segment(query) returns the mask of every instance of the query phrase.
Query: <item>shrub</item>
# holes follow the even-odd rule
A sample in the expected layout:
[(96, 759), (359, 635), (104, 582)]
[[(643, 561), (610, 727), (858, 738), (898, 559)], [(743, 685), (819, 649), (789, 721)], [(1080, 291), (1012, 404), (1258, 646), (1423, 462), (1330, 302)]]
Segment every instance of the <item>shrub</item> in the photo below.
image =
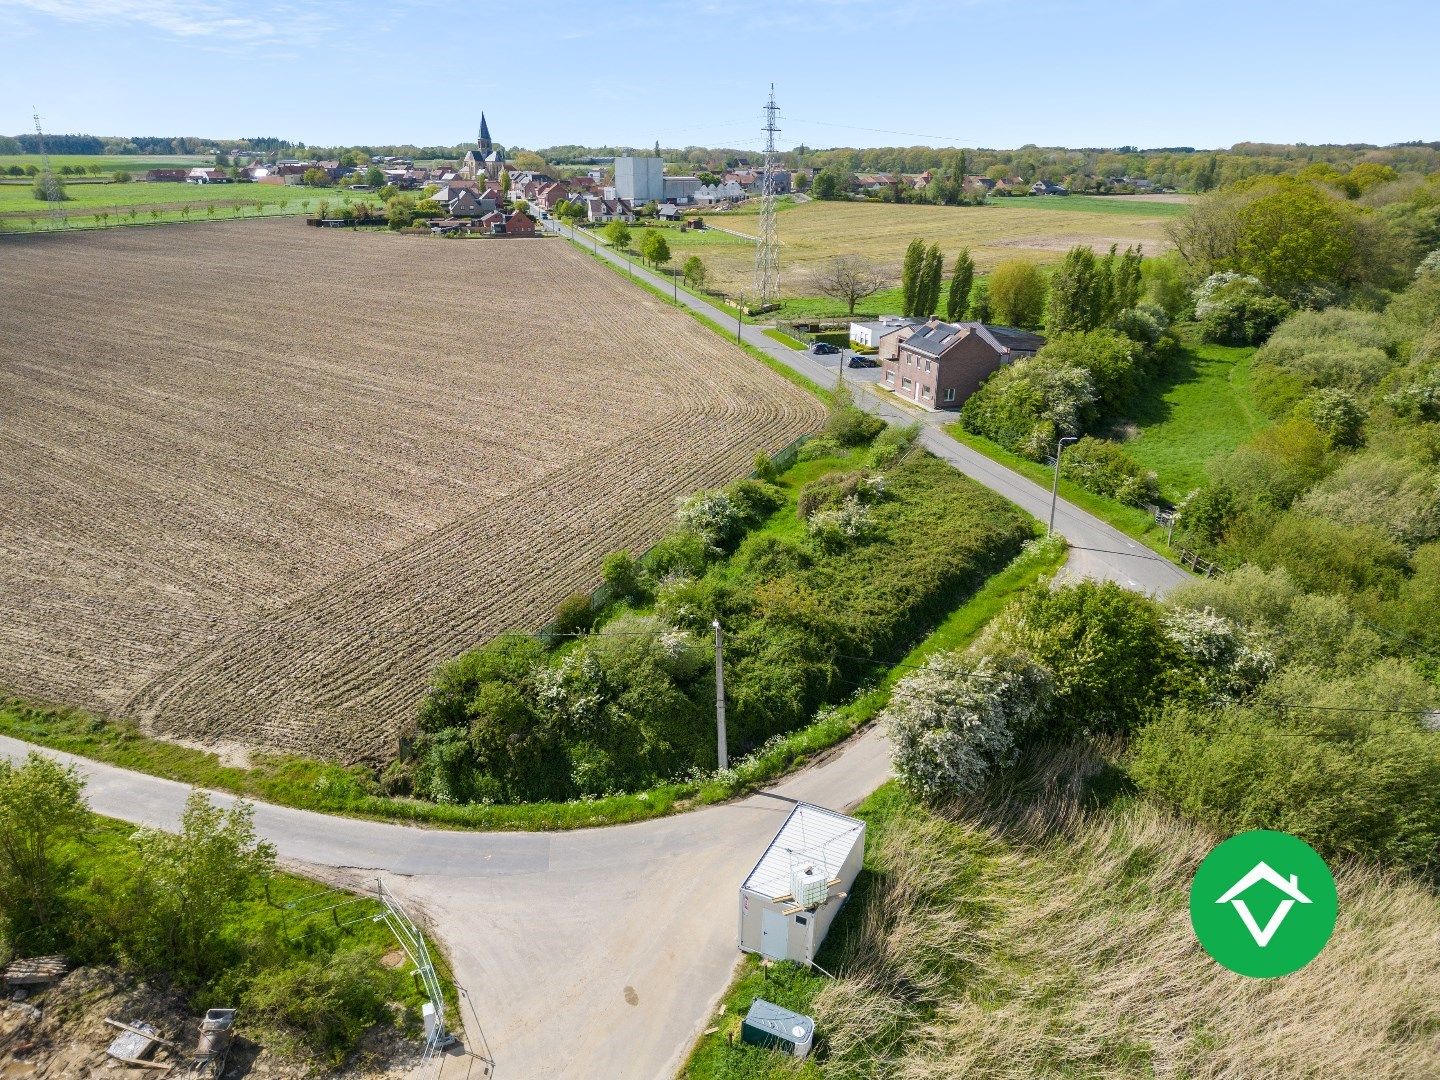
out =
[(1275, 658), (1261, 642), (1261, 635), (1246, 632), (1230, 620), (1208, 609), (1174, 608), (1162, 614), (1162, 630), (1180, 661), (1170, 678), (1177, 690), (1209, 703), (1219, 699), (1236, 699), (1252, 693), (1274, 670)]
[(868, 508), (857, 495), (850, 495), (837, 507), (817, 511), (808, 516), (807, 525), (809, 534), (823, 552), (833, 554), (850, 545), (870, 538), (874, 531), (873, 521)]
[(1366, 674), (1316, 691), (1314, 675), (1279, 681), (1274, 694), (1284, 700), (1341, 707), (1324, 709), (1296, 708), (1281, 714), (1262, 706), (1216, 709), (1176, 704), (1138, 733), (1130, 773), (1144, 791), (1227, 833), (1260, 828), (1293, 832), (1328, 856), (1383, 860), (1420, 869), (1433, 869), (1440, 849), (1440, 741), (1413, 717), (1342, 711), (1349, 705), (1366, 710), (1402, 702), (1397, 708), (1433, 708), (1434, 690), (1404, 664), (1390, 661)]
[(364, 950), (357, 948), (261, 974), (243, 996), (243, 1009), (263, 1026), (274, 1032), (283, 1048), (310, 1050), (332, 1065), (339, 1065), (367, 1031), (389, 1019), (386, 987), (376, 979), (376, 959)]
[(1053, 359), (1042, 350), (1034, 358), (1008, 365), (995, 372), (962, 406), (960, 417), (965, 430), (985, 437), (1007, 448), (1038, 460), (1052, 452), (1058, 434), (1078, 435), (1097, 397), (1092, 376), (1082, 367)]
[(1165, 674), (1174, 664), (1176, 658), (1162, 627), (1158, 604), (1111, 582), (1084, 582), (1053, 589), (1029, 590), (995, 619), (987, 633), (988, 648), (997, 655), (1022, 654), (1047, 669), (1052, 677), (1053, 697), (1045, 734), (1063, 735), (1124, 732), (1136, 724), (1147, 707), (1160, 698)]
[(841, 447), (854, 447), (869, 443), (888, 426), (883, 420), (856, 407), (848, 392), (837, 392), (831, 406), (824, 434)]
[(939, 654), (897, 684), (881, 717), (892, 744), (892, 760), (897, 775), (904, 785), (930, 799), (978, 791), (996, 770), (1010, 766), (1016, 759), (1016, 742), (1030, 732), (1046, 706), (1050, 688), (1049, 675), (1041, 668), (1020, 655), (976, 658), (953, 652)]
[(1394, 366), (1391, 357), (1397, 340), (1380, 315), (1338, 308), (1321, 312), (1307, 311), (1298, 313), (1279, 327), (1257, 356), (1257, 362), (1285, 371), (1310, 387), (1337, 387), (1360, 391), (1373, 386)]
[(1350, 392), (1337, 388), (1321, 388), (1310, 395), (1297, 406), (1296, 415), (1312, 422), (1324, 435), (1331, 448), (1354, 448), (1361, 444), (1366, 412)]
[(1347, 594), (1374, 591), (1379, 595), (1392, 596), (1405, 575), (1408, 565), (1404, 548), (1371, 524), (1348, 525), (1299, 514), (1288, 514), (1283, 516), (1255, 547), (1252, 558), (1260, 567), (1284, 567), (1302, 588), (1316, 593)]
[(866, 502), (877, 497), (884, 491), (884, 476), (871, 476), (861, 471), (842, 473), (833, 473), (819, 478), (806, 484), (797, 498), (797, 512), (799, 517), (807, 520), (818, 511), (824, 509), (835, 509), (854, 497)]
[(1248, 290), (1238, 289), (1218, 297), (1199, 318), (1202, 341), (1229, 345), (1254, 345), (1265, 341), (1272, 331), (1283, 322), (1292, 310), (1289, 304), (1277, 297), (1258, 295)]
[(704, 573), (714, 553), (704, 538), (694, 531), (681, 529), (671, 533), (652, 547), (642, 560), (642, 566), (652, 583), (676, 576), (698, 577)]
[(920, 425), (917, 423), (902, 427), (888, 425), (875, 439), (872, 445), (870, 463), (873, 467), (883, 468), (892, 464), (910, 449), (914, 445), (920, 434)]
[(765, 517), (780, 505), (782, 498), (775, 487), (762, 481), (740, 480), (723, 489), (703, 491), (680, 501), (676, 517), (682, 529), (698, 536), (715, 552), (731, 551), (746, 533), (761, 523)]
[(1111, 441), (1085, 436), (1064, 452), (1061, 459), (1061, 475), (1091, 492), (1137, 506), (1156, 502), (1159, 496), (1157, 479), (1155, 473), (1143, 469), (1117, 444)]
[(594, 623), (596, 613), (589, 595), (585, 593), (575, 593), (563, 599), (557, 607), (552, 623), (553, 632), (559, 635), (571, 635), (588, 631)]
[(1317, 485), (1295, 504), (1296, 512), (1340, 524), (1354, 526), (1374, 525), (1395, 541), (1410, 548), (1440, 538), (1440, 477), (1415, 463), (1370, 452), (1351, 459)]
[(643, 593), (639, 563), (627, 551), (616, 551), (608, 554), (603, 561), (601, 569), (602, 581), (609, 587), (612, 598), (616, 600), (627, 601), (637, 598)]

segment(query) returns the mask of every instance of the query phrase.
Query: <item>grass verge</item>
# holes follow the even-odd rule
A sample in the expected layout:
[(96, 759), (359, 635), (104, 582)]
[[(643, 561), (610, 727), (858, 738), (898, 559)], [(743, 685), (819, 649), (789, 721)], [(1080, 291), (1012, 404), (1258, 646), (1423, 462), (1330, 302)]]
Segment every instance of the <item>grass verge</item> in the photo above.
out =
[(296, 757), (257, 756), (249, 769), (223, 764), (215, 754), (146, 737), (133, 724), (99, 718), (74, 710), (35, 706), (13, 699), (0, 700), (0, 734), (83, 757), (185, 783), (277, 804), (326, 813), (476, 830), (560, 830), (631, 822), (725, 801), (767, 784), (849, 737), (869, 723), (888, 700), (892, 682), (936, 649), (954, 648), (972, 638), (1014, 594), (1053, 572), (1065, 561), (1063, 546), (1038, 544), (1031, 547), (974, 593), (868, 692), (765, 747), (726, 772), (695, 781), (661, 785), (642, 792), (574, 802), (507, 805), (449, 805), (375, 795), (363, 770)]
[(777, 329), (765, 329), (761, 332), (766, 336), (792, 349), (803, 351), (807, 348), (804, 343)]
[[(1169, 559), (1176, 556), (1166, 540), (1166, 531), (1144, 510), (1085, 490), (1071, 481), (1062, 478), (1059, 487), (1060, 496), (1081, 509), (1089, 513)], [(1053, 468), (1017, 455), (985, 438), (965, 431), (960, 422), (946, 425), (945, 431), (958, 441), (1048, 489), (1054, 484)]]

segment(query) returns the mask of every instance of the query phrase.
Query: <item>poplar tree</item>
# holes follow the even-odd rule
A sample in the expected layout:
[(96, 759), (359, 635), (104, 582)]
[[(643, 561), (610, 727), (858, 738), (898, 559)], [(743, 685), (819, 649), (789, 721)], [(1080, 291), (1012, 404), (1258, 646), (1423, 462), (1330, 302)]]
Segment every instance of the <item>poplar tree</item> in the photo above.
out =
[(924, 242), (917, 238), (911, 241), (907, 247), (903, 263), (901, 284), (902, 290), (902, 314), (908, 317), (915, 315), (919, 307), (921, 282), (925, 252)]
[(955, 322), (965, 318), (969, 304), (969, 299), (974, 280), (974, 264), (967, 247), (961, 251), (956, 257), (949, 286), (946, 305), (946, 321)]
[(932, 244), (924, 254), (921, 275), (921, 281), (918, 299), (918, 308), (915, 314), (928, 317), (936, 313), (939, 305), (943, 272), (943, 259), (938, 244)]

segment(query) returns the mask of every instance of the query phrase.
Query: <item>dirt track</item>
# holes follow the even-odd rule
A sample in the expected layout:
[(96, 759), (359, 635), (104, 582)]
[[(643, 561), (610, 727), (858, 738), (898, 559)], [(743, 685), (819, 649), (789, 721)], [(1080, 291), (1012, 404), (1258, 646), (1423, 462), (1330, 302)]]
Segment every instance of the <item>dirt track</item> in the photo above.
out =
[(294, 220), (271, 220), (7, 239), (0, 245), (0, 590), (0, 688), (132, 717), (171, 737), (383, 761), (435, 663), (504, 629), (540, 625), (563, 596), (594, 584), (605, 551), (644, 547), (661, 533), (677, 495), (745, 473), (757, 448), (777, 449), (821, 420), (814, 401), (682, 315), (646, 297), (558, 241), (452, 241), (311, 229)]

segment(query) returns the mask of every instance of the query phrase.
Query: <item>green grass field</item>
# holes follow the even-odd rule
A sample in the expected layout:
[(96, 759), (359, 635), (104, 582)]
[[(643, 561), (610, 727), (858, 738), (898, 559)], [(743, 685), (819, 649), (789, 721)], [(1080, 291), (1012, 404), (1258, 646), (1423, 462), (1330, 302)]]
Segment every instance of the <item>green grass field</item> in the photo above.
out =
[[(323, 200), (335, 205), (366, 199), (368, 193), (263, 184), (233, 184), (195, 185), (183, 183), (136, 183), (68, 183), (67, 199), (58, 205), (66, 228), (97, 228), (226, 217), (297, 214), (313, 211)], [(50, 204), (34, 199), (30, 183), (22, 185), (0, 184), (0, 232), (46, 231), (52, 228)]]
[[(128, 171), (132, 174), (154, 168), (210, 166), (215, 159), (206, 155), (72, 155), (54, 154), (49, 157), (53, 169), (77, 166), (88, 169), (92, 166), (99, 166), (107, 174), (117, 171)], [(0, 155), (0, 168), (7, 168), (13, 165), (25, 166), (30, 165), (41, 166), (41, 157), (35, 154)]]
[(1124, 430), (1110, 433), (1120, 437), (1135, 432), (1124, 447), (1141, 465), (1156, 472), (1164, 496), (1172, 500), (1180, 500), (1204, 480), (1208, 462), (1253, 437), (1274, 422), (1263, 415), (1250, 393), (1251, 369), (1255, 349), (1202, 344), (1187, 335), (1184, 349), (1173, 365), (1130, 405)]

